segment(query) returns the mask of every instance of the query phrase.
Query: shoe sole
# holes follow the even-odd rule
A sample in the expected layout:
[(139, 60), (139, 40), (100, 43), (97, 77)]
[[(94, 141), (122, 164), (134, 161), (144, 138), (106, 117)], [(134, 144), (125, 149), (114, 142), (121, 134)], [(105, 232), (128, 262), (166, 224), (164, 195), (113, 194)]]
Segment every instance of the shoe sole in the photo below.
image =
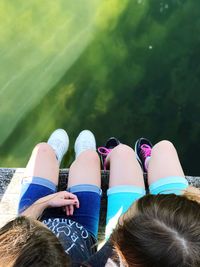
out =
[(141, 159), (140, 158), (138, 155), (138, 151), (137, 153), (138, 149), (138, 145), (139, 141), (140, 140), (136, 141), (134, 151), (135, 149), (136, 157), (136, 158), (142, 167), (143, 168)]

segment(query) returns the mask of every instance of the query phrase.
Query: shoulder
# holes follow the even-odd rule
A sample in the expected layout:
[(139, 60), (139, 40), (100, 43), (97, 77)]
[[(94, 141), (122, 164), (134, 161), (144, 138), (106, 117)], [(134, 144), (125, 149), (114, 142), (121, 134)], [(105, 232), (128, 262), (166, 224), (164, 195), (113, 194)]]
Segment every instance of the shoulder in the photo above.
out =
[[(111, 266), (118, 266), (115, 264), (116, 265), (111, 265), (112, 263), (112, 262), (114, 263), (115, 262), (111, 259), (118, 259), (118, 257), (110, 241), (107, 241), (105, 244), (99, 251), (92, 255), (86, 263), (87, 264), (90, 266), (94, 267)], [(105, 264), (110, 264), (110, 265), (107, 265)]]

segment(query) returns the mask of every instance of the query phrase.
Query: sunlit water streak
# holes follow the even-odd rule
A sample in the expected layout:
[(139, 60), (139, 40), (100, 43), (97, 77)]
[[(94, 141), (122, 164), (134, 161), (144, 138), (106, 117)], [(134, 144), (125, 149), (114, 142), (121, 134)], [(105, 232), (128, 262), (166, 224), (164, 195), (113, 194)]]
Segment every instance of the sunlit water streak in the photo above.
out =
[[(1, 125), (0, 138), (0, 145), (4, 142), (20, 120), (44, 97), (47, 92), (53, 88), (53, 87), (76, 60), (87, 46), (91, 39), (94, 31), (95, 10), (89, 10), (86, 17), (80, 8), (76, 8), (75, 4), (71, 5), (71, 18), (68, 11), (66, 13), (68, 6), (68, 2), (60, 0), (61, 5), (66, 6), (61, 11), (60, 16), (64, 16), (64, 23), (57, 24), (56, 31), (50, 31), (46, 39), (39, 41), (43, 34), (41, 29), (39, 23), (31, 25), (30, 32), (24, 32), (22, 41), (18, 37), (18, 33), (13, 32), (13, 36), (8, 37), (7, 43), (0, 44), (0, 51), (1, 57), (0, 70), (1, 74), (0, 79), (0, 121)], [(96, 9), (100, 0), (93, 1), (87, 0), (83, 3), (88, 6), (92, 5)], [(11, 28), (14, 20), (11, 13), (10, 24)], [(47, 15), (51, 10), (52, 6), (47, 7)], [(81, 17), (82, 24), (76, 22)], [(56, 22), (56, 18), (52, 18)]]

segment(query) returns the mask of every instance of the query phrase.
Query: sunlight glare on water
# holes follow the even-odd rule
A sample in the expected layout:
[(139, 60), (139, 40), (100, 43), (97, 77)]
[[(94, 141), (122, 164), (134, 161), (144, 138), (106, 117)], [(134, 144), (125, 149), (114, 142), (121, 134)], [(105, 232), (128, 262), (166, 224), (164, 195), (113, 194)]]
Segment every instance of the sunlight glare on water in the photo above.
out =
[(22, 118), (35, 106), (66, 72), (79, 56), (88, 44), (91, 39), (94, 28), (95, 13), (98, 5), (99, 0), (83, 0), (81, 7), (78, 2), (69, 0), (47, 1), (43, 2), (39, 1), (23, 1), (17, 0), (14, 2), (3, 0), (0, 3), (0, 32), (1, 36), (0, 45), (0, 54), (1, 58), (0, 67), (0, 105), (1, 109), (0, 116), (1, 125), (0, 138), (0, 146)]

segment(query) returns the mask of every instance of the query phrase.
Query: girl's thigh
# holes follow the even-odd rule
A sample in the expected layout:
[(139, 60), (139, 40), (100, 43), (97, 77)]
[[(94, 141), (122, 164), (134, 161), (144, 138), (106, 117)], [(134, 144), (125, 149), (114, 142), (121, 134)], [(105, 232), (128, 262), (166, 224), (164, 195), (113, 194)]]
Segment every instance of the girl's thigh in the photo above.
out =
[(144, 196), (146, 193), (145, 189), (142, 187), (127, 185), (118, 185), (120, 186), (111, 187), (108, 191), (107, 193), (108, 197), (107, 212), (106, 225), (106, 238), (107, 240), (115, 227), (116, 227), (119, 217), (126, 212), (131, 205), (138, 199)]
[(98, 229), (100, 212), (101, 196), (102, 192), (100, 188), (98, 186), (89, 184), (81, 184), (79, 185), (75, 185), (69, 188), (68, 191), (76, 195), (78, 195), (77, 196), (79, 200), (80, 206), (79, 208), (74, 210), (74, 214), (69, 218), (79, 223), (85, 227), (96, 239), (98, 234)]
[(39, 177), (27, 177), (29, 178), (24, 178), (22, 181), (20, 197), (18, 208), (18, 212), (19, 214), (21, 213), (34, 203), (34, 202), (43, 197), (54, 193), (57, 191), (56, 185), (51, 181), (47, 179)]

